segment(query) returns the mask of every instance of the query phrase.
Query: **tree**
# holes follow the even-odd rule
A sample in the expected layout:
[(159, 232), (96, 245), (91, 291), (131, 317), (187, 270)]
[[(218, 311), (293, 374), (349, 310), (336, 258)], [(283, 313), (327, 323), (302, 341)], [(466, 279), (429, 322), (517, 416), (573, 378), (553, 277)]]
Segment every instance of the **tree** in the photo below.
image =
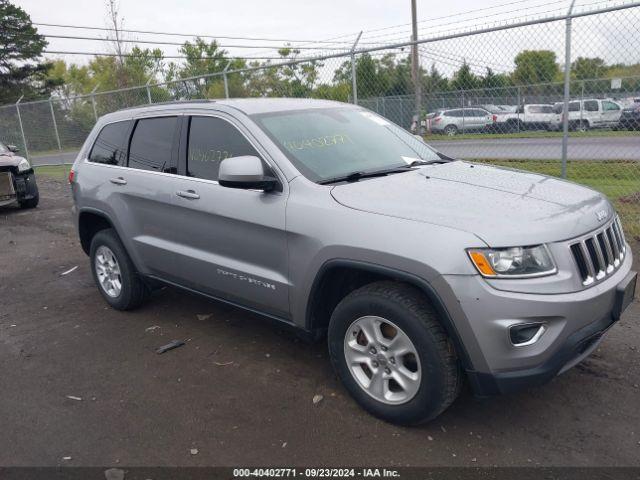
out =
[(519, 53), (515, 58), (514, 62), (516, 67), (513, 73), (513, 79), (516, 85), (531, 85), (552, 82), (560, 78), (560, 69), (556, 61), (556, 53), (546, 50), (526, 50)]
[(510, 81), (508, 75), (504, 74), (498, 74), (494, 73), (490, 67), (487, 67), (485, 75), (482, 77), (480, 82), (482, 87), (487, 90), (494, 89), (498, 89), (503, 88), (509, 85)]
[(592, 58), (586, 57), (579, 57), (572, 63), (571, 70), (574, 78), (578, 80), (597, 79), (606, 75), (607, 68), (603, 59), (596, 57)]
[(422, 80), (423, 92), (427, 94), (431, 93), (442, 92), (447, 91), (448, 87), (448, 82), (446, 78), (439, 72), (434, 63), (432, 63), (428, 74), (422, 74)]
[(472, 72), (470, 67), (468, 63), (464, 60), (462, 65), (459, 70), (455, 73), (451, 82), (451, 86), (453, 90), (471, 90), (477, 88), (479, 84), (479, 80), (477, 76)]
[(41, 62), (40, 58), (47, 43), (44, 37), (38, 33), (29, 16), (23, 9), (14, 5), (7, 0), (0, 0), (0, 64), (0, 103), (14, 103), (22, 94), (28, 99), (49, 95), (50, 90), (56, 85), (46, 76), (51, 67), (51, 63)]

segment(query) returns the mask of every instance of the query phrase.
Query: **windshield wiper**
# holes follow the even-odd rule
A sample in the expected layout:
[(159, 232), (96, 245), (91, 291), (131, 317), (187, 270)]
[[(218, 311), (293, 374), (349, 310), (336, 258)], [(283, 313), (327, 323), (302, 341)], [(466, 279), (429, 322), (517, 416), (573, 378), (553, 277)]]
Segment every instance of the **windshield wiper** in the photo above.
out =
[(405, 172), (411, 169), (415, 165), (403, 165), (403, 166), (380, 170), (367, 172), (361, 171), (357, 171), (346, 175), (333, 177), (331, 178), (316, 182), (321, 185), (342, 182), (354, 182), (364, 178), (371, 178), (380, 176), (384, 176), (389, 174)]

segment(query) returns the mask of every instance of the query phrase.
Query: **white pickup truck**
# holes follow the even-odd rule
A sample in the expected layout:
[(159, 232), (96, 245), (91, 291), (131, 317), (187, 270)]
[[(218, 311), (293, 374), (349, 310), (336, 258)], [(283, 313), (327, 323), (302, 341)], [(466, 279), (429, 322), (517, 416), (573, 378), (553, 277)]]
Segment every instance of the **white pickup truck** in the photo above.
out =
[[(622, 111), (621, 105), (611, 100), (592, 99), (569, 101), (569, 116), (568, 118), (569, 130), (574, 131), (586, 131), (593, 128), (602, 128), (615, 127), (619, 122)], [(553, 129), (562, 130), (563, 114), (563, 102), (555, 103), (556, 118), (554, 122)]]
[(507, 113), (497, 114), (495, 123), (493, 129), (500, 133), (511, 133), (526, 130), (549, 130), (557, 119), (557, 114), (554, 110), (554, 106), (550, 104), (526, 104), (518, 107), (515, 113)]

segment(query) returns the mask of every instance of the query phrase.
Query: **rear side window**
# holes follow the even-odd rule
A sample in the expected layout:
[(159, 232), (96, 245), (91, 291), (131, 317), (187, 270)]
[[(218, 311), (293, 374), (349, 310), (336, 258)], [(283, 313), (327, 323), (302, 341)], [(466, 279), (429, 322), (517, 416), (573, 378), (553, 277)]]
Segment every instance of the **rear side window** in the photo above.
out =
[(578, 102), (570, 102), (569, 105), (569, 111), (571, 112), (575, 112), (580, 111), (580, 103)]
[(163, 172), (174, 173), (175, 169), (172, 164), (172, 153), (173, 139), (176, 131), (177, 117), (159, 117), (138, 120), (129, 147), (128, 167), (137, 169)]
[(600, 111), (599, 110), (598, 102), (594, 100), (590, 100), (592, 101), (585, 101), (584, 103), (584, 107), (585, 111), (594, 112)]
[(217, 181), (220, 162), (226, 158), (247, 155), (260, 156), (240, 131), (226, 120), (213, 117), (199, 117), (195, 116), (191, 118), (189, 132), (187, 164), (187, 176)]
[(620, 107), (616, 103), (608, 101), (604, 101), (602, 102), (603, 108), (603, 110), (608, 111), (616, 111), (620, 110)]
[(102, 129), (98, 135), (90, 153), (88, 160), (92, 162), (113, 165), (123, 166), (125, 157), (124, 150), (126, 142), (125, 138), (132, 122), (130, 121), (122, 121), (107, 125)]

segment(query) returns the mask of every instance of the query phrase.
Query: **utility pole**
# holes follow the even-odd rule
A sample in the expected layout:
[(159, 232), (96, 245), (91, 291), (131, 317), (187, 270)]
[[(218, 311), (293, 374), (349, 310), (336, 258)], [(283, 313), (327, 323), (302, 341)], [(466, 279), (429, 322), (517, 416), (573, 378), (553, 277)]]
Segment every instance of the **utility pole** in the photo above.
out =
[(421, 96), (421, 88), (419, 72), (419, 66), (418, 43), (414, 43), (418, 41), (417, 16), (416, 0), (411, 0), (412, 30), (412, 55), (412, 60), (411, 64), (412, 70), (412, 80), (414, 85), (415, 101), (415, 113), (417, 121), (417, 128), (418, 132), (421, 132)]

